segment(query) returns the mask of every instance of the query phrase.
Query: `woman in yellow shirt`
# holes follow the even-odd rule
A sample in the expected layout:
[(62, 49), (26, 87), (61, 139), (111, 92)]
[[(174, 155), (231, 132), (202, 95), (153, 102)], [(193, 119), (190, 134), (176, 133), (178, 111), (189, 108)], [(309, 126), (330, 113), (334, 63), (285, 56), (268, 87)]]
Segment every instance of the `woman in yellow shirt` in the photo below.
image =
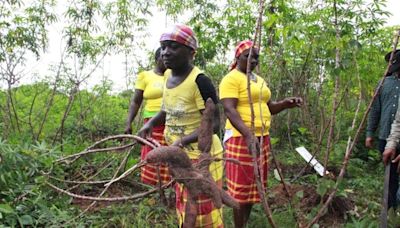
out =
[[(271, 92), (265, 80), (252, 72), (258, 64), (259, 49), (253, 45), (252, 41), (242, 41), (237, 46), (235, 50), (235, 60), (230, 72), (222, 79), (219, 88), (219, 95), (226, 115), (228, 119), (226, 123), (224, 140), (226, 152), (224, 157), (238, 160), (240, 164), (228, 162), (225, 168), (228, 193), (240, 203), (240, 209), (234, 209), (234, 219), (235, 227), (245, 227), (253, 204), (260, 202), (260, 197), (258, 193), (254, 175), (254, 171), (251, 152), (248, 149), (253, 137), (256, 137), (256, 148), (262, 148), (257, 160), (259, 164), (264, 186), (265, 186), (267, 177), (267, 161), (270, 148), (269, 130), (271, 119), (271, 115), (276, 114), (285, 109), (300, 106), (302, 103), (302, 99), (297, 97), (289, 98), (279, 101), (271, 101)], [(252, 54), (250, 57), (250, 88), (254, 111), (254, 134), (250, 131), (251, 125), (251, 110), (248, 96), (246, 72), (250, 49), (253, 46)]]
[[(164, 80), (165, 79), (164, 74), (166, 70), (161, 58), (161, 48), (158, 48), (155, 53), (155, 66), (153, 70), (145, 71), (138, 74), (135, 84), (135, 92), (132, 98), (126, 123), (125, 134), (132, 134), (131, 124), (144, 100), (143, 117), (145, 123), (158, 112), (161, 108)], [(154, 185), (158, 184), (157, 167), (153, 165), (147, 165), (141, 168), (141, 181), (146, 184)], [(161, 124), (154, 127), (151, 137), (162, 144), (165, 144), (163, 135), (164, 125)], [(170, 181), (170, 176), (168, 172), (168, 168), (164, 165), (159, 165), (160, 175), (162, 183), (166, 183)], [(151, 146), (143, 145), (141, 149), (141, 159), (143, 160), (147, 154), (151, 151)]]
[[(215, 89), (208, 77), (204, 75), (200, 69), (193, 65), (194, 54), (197, 48), (197, 41), (193, 32), (190, 28), (184, 25), (177, 25), (161, 36), (162, 58), (164, 63), (167, 68), (171, 69), (171, 74), (167, 77), (164, 89), (162, 110), (142, 127), (140, 131), (142, 136), (148, 134), (154, 126), (164, 122), (166, 127), (164, 132), (165, 140), (168, 145), (175, 145), (184, 148), (192, 162), (196, 163), (201, 153), (198, 148), (198, 130), (205, 105), (205, 101), (210, 98), (216, 103), (218, 102)], [(196, 227), (223, 227), (222, 216), (222, 210), (215, 208), (211, 199), (205, 196), (200, 196), (196, 199), (198, 216), (196, 218)], [(187, 198), (187, 192), (184, 186), (177, 183), (175, 187), (176, 195), (176, 209), (179, 220), (179, 226), (181, 227), (184, 221)], [(211, 174), (216, 183), (222, 187), (222, 180), (223, 168), (221, 162), (212, 162), (209, 168)], [(223, 149), (218, 136), (214, 134), (212, 140), (212, 147), (210, 151), (212, 156), (222, 158), (222, 153)], [(219, 127), (219, 121), (214, 121), (214, 132), (217, 132)], [(218, 117), (218, 113), (214, 114)]]

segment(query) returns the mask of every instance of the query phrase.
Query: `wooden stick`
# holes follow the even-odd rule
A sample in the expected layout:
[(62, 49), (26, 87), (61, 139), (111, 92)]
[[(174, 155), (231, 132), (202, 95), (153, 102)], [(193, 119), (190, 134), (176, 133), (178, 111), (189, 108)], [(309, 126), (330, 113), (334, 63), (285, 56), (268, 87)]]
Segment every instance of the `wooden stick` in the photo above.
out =
[[(87, 178), (85, 178), (85, 181), (89, 181), (96, 177), (97, 176), (103, 171), (111, 165), (113, 161), (109, 161), (111, 162), (107, 162), (109, 163), (105, 165), (99, 170), (94, 174)], [(80, 186), (82, 184), (78, 183), (75, 183), (77, 184), (73, 186), (69, 188), (68, 187), (68, 191), (72, 191), (71, 190), (76, 188)], [(108, 161), (108, 160), (109, 159), (105, 160)], [(104, 161), (103, 164), (105, 163)]]
[[(110, 198), (104, 197), (97, 197), (87, 196), (76, 194), (69, 192), (57, 187), (54, 185), (48, 182), (46, 182), (46, 184), (55, 190), (61, 193), (65, 194), (74, 198), (85, 200), (95, 201), (95, 202), (99, 201), (108, 202), (115, 202), (133, 200), (145, 197), (149, 195), (157, 192), (158, 190), (159, 189), (155, 188), (145, 192), (136, 194), (131, 196), (117, 197)], [(170, 182), (162, 186), (163, 189), (167, 188), (171, 185), (173, 181), (170, 181)]]
[[(255, 117), (253, 103), (251, 95), (250, 82), (251, 71), (250, 67), (251, 57), (253, 53), (253, 47), (251, 47), (249, 52), (249, 56), (247, 60), (247, 67), (246, 71), (247, 79), (247, 89), (249, 102), (250, 106), (251, 116), (251, 131), (254, 137), (252, 137), (249, 149), (251, 153), (253, 158), (253, 162), (254, 172), (258, 193), (259, 193), (264, 210), (267, 216), (269, 222), (272, 227), (275, 228), (276, 226), (272, 216), (272, 212), (270, 208), (267, 200), (265, 194), (260, 174), (260, 170), (257, 161), (257, 156), (258, 152), (256, 146), (256, 141), (255, 143), (256, 138), (254, 135), (255, 123), (254, 125)], [(253, 41), (254, 45), (257, 41), (258, 34), (260, 36), (260, 26), (259, 26), (262, 22), (262, 16), (264, 11), (265, 1), (261, 0), (259, 2), (259, 15), (256, 26), (256, 31), (254, 35)]]
[(97, 149), (87, 150), (80, 152), (76, 154), (73, 154), (57, 160), (54, 162), (59, 162), (73, 158), (77, 157), (81, 157), (82, 155), (91, 154), (89, 153), (105, 152), (109, 152), (113, 151), (120, 152), (120, 151), (132, 146), (136, 144), (137, 143), (133, 143), (125, 145), (116, 147), (105, 148), (101, 148)]
[(57, 178), (53, 176), (47, 176), (51, 179), (61, 182), (73, 184), (102, 184), (108, 183), (110, 180), (91, 181), (76, 181), (64, 180)]
[(381, 221), (380, 226), (382, 228), (387, 228), (387, 221), (388, 203), (389, 187), (390, 171), (391, 165), (391, 161), (389, 161), (389, 162), (385, 167), (384, 186), (383, 197), (382, 202), (382, 206), (383, 206), (381, 211), (380, 220)]
[(120, 134), (122, 135), (116, 135), (108, 137), (96, 142), (83, 151), (76, 154), (70, 155), (66, 157), (58, 159), (54, 162), (60, 162), (71, 158), (78, 157), (79, 157), (88, 153), (101, 152), (106, 152), (112, 150), (120, 150), (133, 145), (130, 144), (118, 147), (105, 148), (99, 149), (93, 149), (93, 148), (102, 143), (106, 141), (127, 138), (135, 140), (140, 143), (147, 145), (154, 149), (156, 146), (152, 143), (149, 141), (138, 136), (134, 135)]
[(142, 167), (148, 163), (142, 161), (134, 165), (122, 174), (117, 178), (111, 180), (103, 186), (107, 187), (116, 182), (124, 178), (134, 171), (138, 168)]
[[(128, 158), (130, 154), (130, 150), (125, 156), (121, 163), (115, 172), (110, 182), (114, 180), (120, 171), (124, 166), (124, 165)], [(94, 201), (83, 211), (75, 218), (79, 218), (81, 216), (93, 207), (93, 206), (98, 202)], [(99, 195), (99, 197), (103, 196), (108, 190), (108, 188), (112, 185), (109, 185), (105, 187)]]

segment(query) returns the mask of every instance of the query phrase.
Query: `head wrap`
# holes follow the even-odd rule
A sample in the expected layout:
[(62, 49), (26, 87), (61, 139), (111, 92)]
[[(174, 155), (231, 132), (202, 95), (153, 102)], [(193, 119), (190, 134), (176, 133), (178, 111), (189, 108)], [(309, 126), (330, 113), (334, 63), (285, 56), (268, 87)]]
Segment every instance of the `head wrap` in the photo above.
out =
[(189, 26), (183, 25), (179, 24), (181, 25), (176, 25), (169, 29), (161, 35), (160, 42), (163, 41), (174, 41), (189, 47), (196, 51), (197, 47), (198, 49), (197, 40), (193, 31)]
[(253, 45), (253, 41), (249, 40), (245, 40), (238, 43), (235, 49), (235, 58), (233, 63), (230, 67), (230, 70), (233, 70), (237, 65), (237, 59), (245, 50), (250, 49)]
[[(398, 49), (394, 52), (393, 56), (392, 63), (391, 67), (390, 67), (387, 75), (393, 75), (391, 74), (400, 70), (400, 49)], [(392, 52), (390, 52), (386, 54), (385, 57), (386, 62), (389, 62), (390, 58)]]

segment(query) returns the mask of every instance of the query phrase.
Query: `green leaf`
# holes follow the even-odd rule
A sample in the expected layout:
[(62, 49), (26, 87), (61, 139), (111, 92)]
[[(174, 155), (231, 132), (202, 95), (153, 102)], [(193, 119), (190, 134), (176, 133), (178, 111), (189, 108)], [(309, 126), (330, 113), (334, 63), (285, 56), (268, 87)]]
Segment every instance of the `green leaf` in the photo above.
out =
[(279, 138), (275, 137), (271, 137), (270, 139), (271, 145), (275, 145), (280, 141)]
[(321, 196), (325, 195), (326, 191), (327, 193), (328, 187), (328, 183), (326, 181), (322, 180), (319, 184), (318, 182), (317, 191), (317, 193)]
[(35, 183), (37, 184), (41, 184), (45, 182), (45, 178), (42, 176), (37, 177), (35, 179)]
[(33, 223), (33, 218), (29, 215), (24, 215), (20, 217), (19, 220), (20, 224), (23, 225), (32, 225)]
[(296, 197), (300, 198), (300, 199), (304, 197), (304, 191), (299, 191), (297, 192), (296, 193)]
[(0, 204), (0, 212), (2, 212), (6, 214), (14, 213), (14, 211), (12, 207), (10, 205), (6, 204)]
[(298, 130), (301, 134), (301, 135), (305, 135), (303, 134), (307, 133), (308, 129), (303, 127), (299, 127)]

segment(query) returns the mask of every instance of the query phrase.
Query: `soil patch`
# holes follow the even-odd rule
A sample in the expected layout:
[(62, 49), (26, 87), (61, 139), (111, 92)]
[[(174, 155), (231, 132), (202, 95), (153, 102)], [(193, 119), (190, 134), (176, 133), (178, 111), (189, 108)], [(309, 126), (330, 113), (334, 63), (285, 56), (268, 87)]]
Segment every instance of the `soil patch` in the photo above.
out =
[[(300, 218), (299, 219), (305, 222), (304, 216), (311, 212), (312, 209), (315, 208), (321, 204), (321, 196), (317, 192), (315, 186), (309, 185), (301, 185), (293, 184), (291, 185), (287, 185), (292, 201), (291, 200), (292, 205), (299, 213)], [(328, 208), (327, 212), (320, 220), (319, 224), (324, 227), (329, 227), (336, 226), (345, 222), (346, 214), (350, 211), (354, 209), (354, 202), (352, 199), (340, 196), (335, 196), (332, 201)], [(286, 191), (282, 184), (276, 186), (270, 190), (270, 195), (269, 202), (272, 208), (281, 208), (289, 204), (290, 200)], [(323, 198), (324, 203), (328, 197), (326, 194)]]
[[(279, 164), (280, 169), (284, 177), (287, 178), (291, 179), (295, 177), (301, 173), (299, 172), (303, 172), (301, 176), (307, 175), (314, 174), (318, 175), (314, 169), (309, 165), (308, 165), (304, 162), (303, 162), (299, 164), (293, 164), (289, 165), (285, 164)], [(335, 166), (328, 166), (327, 170), (330, 172), (333, 177), (335, 177), (339, 175), (340, 169)], [(275, 162), (271, 162), (271, 166), (270, 167), (272, 172), (276, 167)]]

